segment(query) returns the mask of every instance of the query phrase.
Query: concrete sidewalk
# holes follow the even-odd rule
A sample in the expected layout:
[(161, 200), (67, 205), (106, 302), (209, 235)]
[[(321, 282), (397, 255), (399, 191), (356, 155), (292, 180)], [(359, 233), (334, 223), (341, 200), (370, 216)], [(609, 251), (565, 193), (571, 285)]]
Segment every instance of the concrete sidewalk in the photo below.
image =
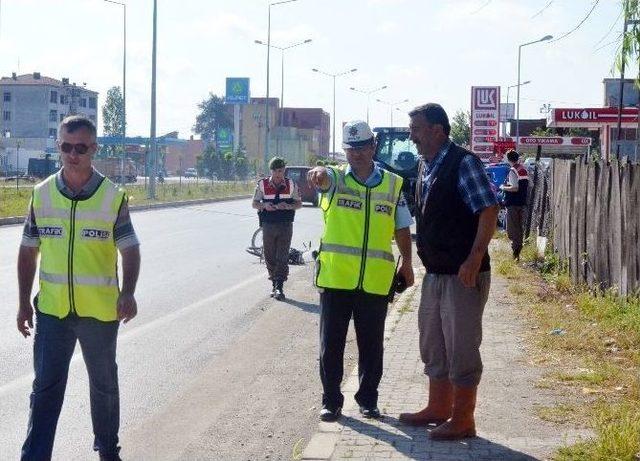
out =
[[(484, 313), (484, 338), (482, 348), (484, 372), (479, 390), (476, 417), (478, 437), (458, 442), (436, 442), (429, 440), (426, 429), (404, 426), (397, 419), (401, 412), (418, 410), (426, 404), (426, 380), (418, 350), (417, 312), (421, 289), (419, 285), (408, 290), (395, 304), (387, 319), (385, 351), (385, 370), (380, 389), (379, 407), (384, 416), (380, 421), (361, 418), (353, 398), (358, 386), (357, 369), (342, 386), (346, 401), (342, 418), (336, 423), (319, 423), (318, 430), (303, 453), (303, 460), (387, 460), (522, 460), (545, 459), (558, 447), (575, 441), (580, 437), (589, 437), (590, 433), (544, 422), (535, 416), (535, 407), (539, 405), (554, 405), (556, 398), (551, 391), (533, 386), (544, 371), (529, 365), (527, 348), (523, 340), (524, 323), (518, 316), (517, 307), (510, 302), (507, 282), (494, 274), (490, 297)], [(422, 274), (417, 274), (417, 282), (421, 284)]]

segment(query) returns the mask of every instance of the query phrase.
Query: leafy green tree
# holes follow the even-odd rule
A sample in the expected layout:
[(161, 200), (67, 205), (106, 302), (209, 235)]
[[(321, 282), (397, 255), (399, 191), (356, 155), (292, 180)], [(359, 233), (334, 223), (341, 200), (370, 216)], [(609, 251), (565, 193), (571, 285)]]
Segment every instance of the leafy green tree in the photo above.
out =
[(469, 146), (471, 133), (470, 124), (470, 112), (458, 110), (453, 117), (451, 125), (451, 139), (457, 144), (463, 146)]
[[(640, 0), (622, 0), (622, 13), (625, 19), (628, 23), (627, 32), (622, 35), (622, 43), (618, 50), (616, 57), (616, 64), (619, 69), (628, 68), (628, 64), (635, 64), (640, 62)], [(640, 156), (640, 118), (639, 116), (637, 131), (638, 135), (636, 137), (637, 142), (636, 153)], [(636, 86), (640, 89), (640, 67), (635, 82)], [(640, 101), (638, 101), (638, 106), (640, 110)], [(630, 70), (635, 73), (635, 68)]]
[(548, 127), (544, 128), (540, 127), (538, 127), (530, 133), (533, 136), (543, 136), (541, 137), (555, 136), (557, 135), (554, 129)]
[(234, 165), (235, 175), (239, 178), (237, 179), (243, 180), (247, 179), (249, 172), (249, 164), (245, 154), (243, 151), (238, 151), (235, 158)]
[(234, 175), (234, 158), (233, 153), (229, 151), (220, 156), (220, 166), (219, 170), (220, 174), (219, 175), (220, 179), (228, 180), (233, 179)]
[[(120, 86), (114, 86), (108, 90), (105, 102), (102, 109), (103, 129), (105, 136), (121, 137), (123, 135), (125, 126), (124, 113), (124, 101)], [(106, 152), (108, 157), (116, 156), (123, 150), (119, 144), (118, 146), (108, 146)]]
[(218, 153), (213, 145), (208, 145), (200, 156), (197, 157), (197, 166), (200, 176), (210, 176), (214, 173), (218, 175), (220, 168), (220, 157)]
[(197, 105), (200, 111), (196, 118), (196, 122), (193, 128), (193, 132), (200, 135), (205, 144), (215, 144), (217, 147), (217, 140), (216, 136), (217, 130), (222, 128), (231, 129), (233, 125), (232, 117), (224, 104), (224, 99), (209, 92), (209, 97)]

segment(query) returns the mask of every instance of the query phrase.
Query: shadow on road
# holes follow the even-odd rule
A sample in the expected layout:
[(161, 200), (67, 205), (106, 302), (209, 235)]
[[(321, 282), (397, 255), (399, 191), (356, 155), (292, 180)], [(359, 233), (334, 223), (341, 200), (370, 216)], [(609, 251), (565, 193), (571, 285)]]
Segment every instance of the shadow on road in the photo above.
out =
[[(471, 438), (458, 441), (434, 441), (428, 438), (428, 431), (436, 427), (429, 428), (404, 426), (397, 418), (384, 414), (381, 423), (375, 422), (371, 423), (345, 415), (340, 419), (340, 423), (356, 432), (370, 436), (376, 440), (387, 444), (395, 448), (397, 452), (402, 454), (413, 460), (420, 460), (437, 459), (438, 455), (447, 452), (447, 460), (459, 455), (461, 459), (472, 459), (476, 461), (502, 460), (517, 461), (536, 461), (536, 458), (505, 446), (480, 437)], [(383, 426), (391, 426), (396, 432), (389, 431)]]
[(300, 301), (293, 300), (288, 298), (282, 301), (282, 302), (296, 307), (306, 312), (319, 313), (319, 308), (318, 304)]

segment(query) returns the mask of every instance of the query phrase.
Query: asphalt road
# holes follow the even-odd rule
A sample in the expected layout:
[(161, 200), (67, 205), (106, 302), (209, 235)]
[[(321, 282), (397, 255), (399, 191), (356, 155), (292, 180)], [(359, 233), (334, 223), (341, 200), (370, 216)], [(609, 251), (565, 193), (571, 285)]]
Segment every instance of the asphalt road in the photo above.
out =
[[(315, 428), (321, 390), (317, 373), (317, 294), (311, 286), (311, 266), (293, 266), (286, 292), (291, 301), (282, 304), (268, 297), (269, 286), (264, 265), (244, 251), (258, 223), (254, 212), (247, 200), (135, 213), (131, 216), (142, 244), (142, 269), (137, 293), (139, 316), (120, 329), (118, 351), (121, 397), (121, 438), (125, 460), (200, 459), (289, 459), (296, 445), (304, 445)], [(32, 371), (32, 341), (21, 337), (15, 327), (17, 288), (15, 267), (22, 226), (0, 227), (0, 359), (0, 460), (17, 459), (26, 430)], [(53, 459), (76, 460), (91, 459), (92, 434), (89, 409), (87, 376), (78, 346), (72, 363), (66, 397), (57, 432)], [(297, 213), (292, 246), (299, 247), (310, 240), (317, 245), (322, 226), (319, 209), (306, 207)]]

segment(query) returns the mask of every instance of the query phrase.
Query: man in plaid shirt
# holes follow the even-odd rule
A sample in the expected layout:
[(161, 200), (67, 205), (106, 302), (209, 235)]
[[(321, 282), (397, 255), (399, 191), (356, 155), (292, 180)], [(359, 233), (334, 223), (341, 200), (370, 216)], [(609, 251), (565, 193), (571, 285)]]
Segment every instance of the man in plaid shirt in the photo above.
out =
[(478, 157), (449, 140), (450, 126), (447, 114), (440, 105), (431, 103), (419, 107), (410, 112), (410, 135), (422, 158), (420, 165), (416, 192), (417, 252), (427, 271), (423, 284), (419, 312), (420, 350), (429, 382), (428, 406), (418, 412), (400, 414), (400, 420), (406, 424), (423, 426), (438, 425), (429, 433), (433, 440), (453, 440), (476, 436), (474, 417), (476, 394), (482, 371), (482, 363), (479, 350), (482, 337), (482, 316), (490, 285), (490, 262), (487, 249), (494, 232), (499, 208), (482, 163)]

